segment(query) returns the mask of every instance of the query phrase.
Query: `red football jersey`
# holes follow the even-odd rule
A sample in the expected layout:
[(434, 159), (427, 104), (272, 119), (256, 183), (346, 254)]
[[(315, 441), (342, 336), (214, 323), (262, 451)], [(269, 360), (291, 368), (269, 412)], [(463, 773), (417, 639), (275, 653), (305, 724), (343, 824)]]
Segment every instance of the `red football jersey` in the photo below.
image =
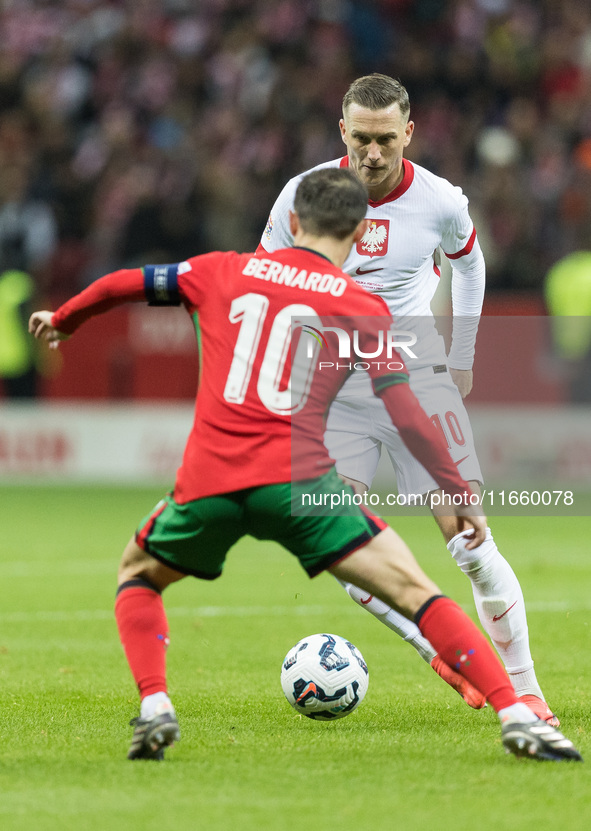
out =
[[(342, 361), (343, 368), (326, 368), (325, 373), (315, 371), (317, 358), (332, 356), (337, 343), (319, 346), (313, 335), (297, 324), (299, 320), (306, 321), (308, 330), (322, 331), (329, 316), (352, 315), (351, 327), (359, 316), (376, 316), (385, 329), (392, 322), (385, 303), (362, 290), (324, 257), (306, 249), (292, 248), (277, 252), (271, 257), (258, 257), (252, 254), (215, 253), (197, 257), (180, 266), (178, 278), (179, 291), (194, 320), (200, 346), (201, 363), (194, 423), (177, 480), (174, 498), (181, 502), (196, 498), (260, 485), (311, 478), (327, 471), (333, 464), (322, 441), (328, 405), (347, 376), (347, 361)], [(294, 365), (295, 344), (301, 345)], [(311, 342), (314, 354), (307, 358)], [(298, 431), (292, 435), (292, 422)]]
[(323, 443), (325, 420), (331, 402), (351, 371), (367, 371), (407, 445), (444, 488), (461, 493), (466, 487), (437, 433), (410, 390), (405, 367), (394, 347), (390, 328), (392, 320), (384, 300), (365, 291), (324, 256), (305, 248), (288, 248), (269, 255), (214, 252), (177, 264), (119, 271), (99, 279), (53, 314), (54, 327), (69, 334), (87, 318), (126, 301), (148, 300), (152, 305), (184, 305), (194, 320), (200, 355), (200, 368), (194, 420), (175, 485), (175, 498), (178, 503), (251, 487), (312, 478), (329, 470), (333, 463)]

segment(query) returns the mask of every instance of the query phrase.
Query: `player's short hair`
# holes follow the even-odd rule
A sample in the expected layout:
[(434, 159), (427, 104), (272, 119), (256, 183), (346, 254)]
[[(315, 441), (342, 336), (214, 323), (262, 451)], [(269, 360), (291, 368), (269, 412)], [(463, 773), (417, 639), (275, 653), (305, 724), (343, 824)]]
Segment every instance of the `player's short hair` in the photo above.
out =
[(406, 117), (410, 111), (410, 104), (407, 90), (399, 81), (389, 76), (377, 73), (373, 73), (356, 79), (350, 86), (343, 99), (343, 113), (353, 103), (371, 110), (385, 109), (395, 103), (399, 105), (400, 111)]
[(294, 198), (294, 210), (297, 214), (302, 228), (305, 232), (320, 236), (330, 236), (340, 240), (353, 233), (359, 223), (365, 216), (367, 210), (368, 192), (365, 186), (352, 171), (345, 168), (324, 168), (308, 174), (300, 181)]

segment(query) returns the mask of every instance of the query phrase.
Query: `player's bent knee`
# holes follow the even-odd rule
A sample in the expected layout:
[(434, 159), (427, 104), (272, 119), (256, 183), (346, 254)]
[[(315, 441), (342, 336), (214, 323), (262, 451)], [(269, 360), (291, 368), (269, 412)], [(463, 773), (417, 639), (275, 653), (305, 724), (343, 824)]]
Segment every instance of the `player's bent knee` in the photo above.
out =
[(139, 578), (143, 578), (160, 590), (162, 590), (171, 583), (182, 579), (185, 575), (165, 565), (140, 548), (133, 537), (127, 545), (123, 552), (118, 571), (118, 586), (128, 581)]
[(443, 536), (446, 543), (447, 544), (458, 534), (458, 521), (457, 517), (440, 515), (433, 511), (433, 516)]
[[(429, 502), (433, 517), (439, 528), (443, 536), (448, 547), (451, 541), (457, 536), (459, 531), (458, 518), (454, 515), (447, 515), (445, 510), (444, 499), (442, 490), (434, 490), (425, 495), (430, 501)], [(481, 484), (476, 480), (470, 480), (469, 483), (473, 493), (480, 497), (481, 493)]]
[(481, 545), (473, 549), (466, 549), (467, 538), (461, 533), (451, 538), (447, 543), (447, 547), (457, 564), (463, 571), (468, 572), (482, 568), (490, 562), (498, 552), (489, 528), (487, 528), (486, 539)]
[(137, 545), (133, 537), (125, 547), (119, 564), (118, 575), (119, 583), (121, 583), (138, 576), (141, 571), (148, 563), (148, 558), (153, 559)]

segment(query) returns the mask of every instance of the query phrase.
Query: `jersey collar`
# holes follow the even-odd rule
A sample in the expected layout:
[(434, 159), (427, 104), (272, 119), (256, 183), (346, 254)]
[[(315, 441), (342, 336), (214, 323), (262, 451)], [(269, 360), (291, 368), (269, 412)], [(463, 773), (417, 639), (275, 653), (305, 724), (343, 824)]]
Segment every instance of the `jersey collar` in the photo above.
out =
[[(372, 207), (378, 207), (386, 203), (396, 200), (406, 192), (412, 183), (414, 176), (414, 167), (411, 162), (404, 158), (402, 159), (403, 171), (403, 177), (400, 183), (386, 196), (380, 200), (376, 201), (369, 199), (368, 204)], [(349, 167), (349, 158), (346, 156), (341, 159), (340, 166), (342, 168)]]
[(291, 248), (298, 250), (305, 251), (312, 254), (322, 258), (328, 261), (329, 263), (333, 264), (330, 258), (314, 249), (304, 246), (297, 246), (295, 245)]

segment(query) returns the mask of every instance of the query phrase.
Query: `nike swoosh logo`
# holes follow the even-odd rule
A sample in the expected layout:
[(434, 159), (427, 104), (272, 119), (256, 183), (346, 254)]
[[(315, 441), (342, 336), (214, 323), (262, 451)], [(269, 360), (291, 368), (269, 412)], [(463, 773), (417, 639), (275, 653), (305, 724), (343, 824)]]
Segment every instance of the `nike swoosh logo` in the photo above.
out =
[(360, 276), (371, 273), (379, 271), (384, 269), (381, 267), (378, 268), (366, 269), (357, 268), (355, 273)]
[(492, 621), (495, 622), (499, 620), (505, 616), (515, 605), (517, 605), (518, 601), (515, 601), (510, 607), (505, 610), (502, 614), (493, 616)]
[(364, 599), (360, 599), (360, 603), (363, 605), (367, 605), (373, 599), (373, 595), (369, 595), (367, 599), (363, 600)]
[(467, 457), (468, 459), (470, 454), (468, 454), (456, 462), (454, 464), (457, 466), (467, 459)]

